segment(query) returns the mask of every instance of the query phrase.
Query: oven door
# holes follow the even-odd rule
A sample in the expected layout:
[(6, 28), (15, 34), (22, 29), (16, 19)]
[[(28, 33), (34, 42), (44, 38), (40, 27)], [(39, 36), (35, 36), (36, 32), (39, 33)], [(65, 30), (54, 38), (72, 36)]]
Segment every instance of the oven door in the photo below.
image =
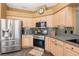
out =
[(33, 44), (33, 45), (37, 47), (44, 48), (44, 40), (36, 39), (34, 39)]

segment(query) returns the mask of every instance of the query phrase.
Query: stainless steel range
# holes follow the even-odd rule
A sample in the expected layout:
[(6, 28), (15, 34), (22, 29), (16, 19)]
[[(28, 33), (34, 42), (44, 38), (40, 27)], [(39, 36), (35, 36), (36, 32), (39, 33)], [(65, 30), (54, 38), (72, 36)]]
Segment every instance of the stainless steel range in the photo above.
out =
[(0, 53), (4, 53), (11, 52), (19, 50), (21, 50), (21, 21), (19, 20), (13, 20), (1, 19), (0, 22), (0, 34), (1, 32), (0, 39)]
[(44, 48), (45, 48), (45, 42), (44, 38), (45, 40), (44, 36), (34, 35), (33, 41), (33, 45), (37, 47)]

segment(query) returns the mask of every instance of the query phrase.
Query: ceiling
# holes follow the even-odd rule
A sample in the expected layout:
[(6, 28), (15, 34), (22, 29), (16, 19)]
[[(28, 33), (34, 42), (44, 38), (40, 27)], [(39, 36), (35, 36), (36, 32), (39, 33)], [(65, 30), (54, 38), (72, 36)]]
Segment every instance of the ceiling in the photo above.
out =
[(31, 11), (36, 11), (38, 7), (45, 5), (49, 8), (50, 7), (52, 7), (56, 5), (58, 3), (7, 3), (8, 7), (13, 8), (21, 9)]

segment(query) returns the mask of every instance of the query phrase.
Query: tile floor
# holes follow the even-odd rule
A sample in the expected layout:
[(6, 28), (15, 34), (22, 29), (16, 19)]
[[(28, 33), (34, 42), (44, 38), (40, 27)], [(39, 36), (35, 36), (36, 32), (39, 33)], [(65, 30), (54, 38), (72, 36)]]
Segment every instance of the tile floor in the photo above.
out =
[[(0, 56), (34, 56), (28, 53), (34, 48), (26, 48), (28, 49), (23, 49), (19, 51), (9, 53), (1, 54)], [(52, 54), (45, 51), (44, 52), (42, 55), (43, 56), (54, 56)]]

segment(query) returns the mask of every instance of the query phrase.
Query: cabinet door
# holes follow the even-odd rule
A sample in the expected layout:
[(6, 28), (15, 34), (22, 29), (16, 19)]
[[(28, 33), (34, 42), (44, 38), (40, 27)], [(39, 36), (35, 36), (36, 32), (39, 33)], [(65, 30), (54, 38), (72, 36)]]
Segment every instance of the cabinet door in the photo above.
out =
[(68, 48), (64, 48), (64, 56), (79, 56), (79, 55), (71, 50), (67, 49)]
[(60, 16), (59, 20), (60, 26), (65, 26), (65, 22), (66, 18), (65, 13), (66, 13), (64, 9), (63, 8), (60, 12), (59, 10), (59, 18)]
[(53, 22), (52, 24), (53, 20), (53, 15), (46, 16), (47, 18), (47, 26), (49, 27), (53, 27)]
[(23, 36), (22, 39), (22, 48), (34, 47), (33, 46), (33, 37), (29, 35), (25, 36)]
[(63, 42), (58, 40), (57, 39), (55, 45), (56, 45), (55, 49), (56, 47), (55, 51), (55, 55), (58, 56), (63, 56)]
[(56, 16), (56, 26), (58, 27), (60, 24), (60, 17), (59, 12), (57, 12), (55, 18)]
[(46, 37), (45, 40), (45, 50), (49, 52), (50, 52), (50, 41), (49, 37)]
[(53, 27), (57, 27), (58, 25), (57, 13), (53, 15), (53, 22), (52, 20), (53, 24)]
[(67, 7), (65, 8), (66, 18), (66, 26), (68, 27), (72, 27), (73, 25), (73, 18), (72, 14), (73, 16), (72, 11), (72, 7)]
[(56, 49), (55, 40), (54, 42), (52, 37), (51, 44), (50, 43), (51, 47), (51, 52), (54, 56), (55, 55)]
[(56, 50), (55, 55), (58, 56), (63, 56), (63, 47), (61, 45), (57, 44), (56, 45)]

